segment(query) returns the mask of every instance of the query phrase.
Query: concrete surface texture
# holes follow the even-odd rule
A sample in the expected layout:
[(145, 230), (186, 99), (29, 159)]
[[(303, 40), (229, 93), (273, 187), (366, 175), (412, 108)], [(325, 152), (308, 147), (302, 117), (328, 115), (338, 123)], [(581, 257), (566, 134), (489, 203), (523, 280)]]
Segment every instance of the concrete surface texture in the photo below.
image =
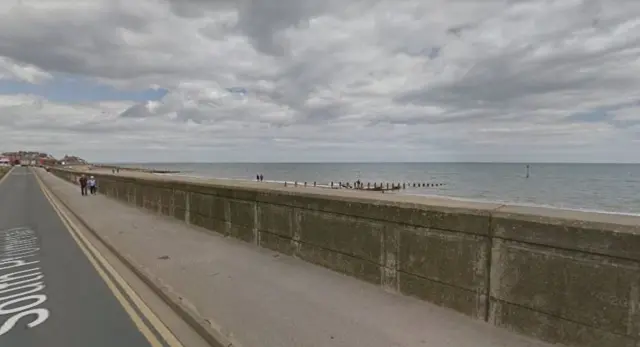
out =
[(49, 346), (81, 347), (136, 346), (151, 346), (115, 297), (73, 238), (41, 190), (33, 174), (27, 168), (19, 167), (8, 174), (0, 185), (0, 346), (40, 347)]
[[(410, 295), (480, 320), (549, 342), (592, 347), (611, 346), (638, 347), (640, 338), (640, 219), (635, 217), (457, 201), (443, 198), (423, 198), (365, 192), (349, 192), (308, 188), (280, 187), (260, 183), (178, 178), (122, 171), (116, 175), (96, 172), (101, 192), (108, 196), (187, 223), (307, 261), (380, 286), (389, 292)], [(73, 181), (79, 173), (53, 169), (54, 175)]]
[(388, 347), (392, 346), (459, 347), (543, 347), (544, 343), (497, 328), (478, 320), (472, 320), (460, 314), (414, 298), (387, 292), (378, 286), (319, 267), (289, 256), (199, 228), (194, 228), (172, 218), (150, 214), (143, 210), (100, 196), (83, 197), (75, 186), (43, 172), (43, 179), (48, 187), (104, 239), (153, 276), (159, 278), (185, 301), (239, 346), (250, 347), (275, 346), (286, 347), (301, 346)]

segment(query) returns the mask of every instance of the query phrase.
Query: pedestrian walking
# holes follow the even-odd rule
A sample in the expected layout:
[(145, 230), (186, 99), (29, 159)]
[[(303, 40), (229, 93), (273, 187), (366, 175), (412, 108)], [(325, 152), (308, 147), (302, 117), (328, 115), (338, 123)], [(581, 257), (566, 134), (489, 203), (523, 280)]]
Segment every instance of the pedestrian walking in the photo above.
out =
[(262, 182), (264, 177), (261, 173), (259, 176), (259, 181), (261, 181)]
[(85, 196), (86, 194), (87, 196), (87, 179), (85, 175), (84, 174), (79, 178), (79, 182), (81, 190), (81, 195)]
[(89, 180), (88, 181), (89, 189), (91, 194), (94, 195), (96, 194), (97, 186), (96, 181), (94, 177), (95, 176), (91, 176)]

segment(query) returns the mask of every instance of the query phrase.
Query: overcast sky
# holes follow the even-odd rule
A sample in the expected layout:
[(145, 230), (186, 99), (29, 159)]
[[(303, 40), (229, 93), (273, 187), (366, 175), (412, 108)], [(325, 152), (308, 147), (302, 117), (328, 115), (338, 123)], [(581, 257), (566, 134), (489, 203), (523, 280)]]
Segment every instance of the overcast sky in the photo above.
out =
[(467, 161), (640, 162), (640, 0), (533, 0), (158, 0), (4, 0), (0, 4), (0, 150), (33, 149), (57, 155), (76, 154), (93, 161)]

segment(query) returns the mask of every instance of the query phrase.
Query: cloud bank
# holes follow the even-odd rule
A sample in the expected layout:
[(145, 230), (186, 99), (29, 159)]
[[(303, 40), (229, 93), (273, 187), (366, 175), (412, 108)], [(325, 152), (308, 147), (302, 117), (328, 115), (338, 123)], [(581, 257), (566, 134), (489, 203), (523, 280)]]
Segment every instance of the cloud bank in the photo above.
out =
[[(640, 161), (640, 6), (638, 0), (598, 1), (456, 0), (444, 1), (396, 0), (328, 1), (304, 0), (136, 0), (20, 0), (0, 3), (0, 149), (43, 149), (57, 154), (76, 153), (98, 161), (600, 161)], [(65, 100), (52, 99), (39, 92), (23, 90), (25, 84), (55, 86), (61, 78), (81, 78), (83, 82), (123, 91), (166, 90), (159, 99), (129, 100), (125, 97), (86, 101), (73, 98), (82, 90), (69, 90)]]

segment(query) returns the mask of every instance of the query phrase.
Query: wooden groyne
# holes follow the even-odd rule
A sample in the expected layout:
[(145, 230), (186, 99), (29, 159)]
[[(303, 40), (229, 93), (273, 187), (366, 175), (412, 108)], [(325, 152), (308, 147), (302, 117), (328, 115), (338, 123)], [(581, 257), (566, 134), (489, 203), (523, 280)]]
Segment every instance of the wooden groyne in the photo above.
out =
[(115, 170), (131, 171), (140, 172), (150, 173), (163, 174), (174, 174), (181, 173), (181, 171), (151, 169), (143, 168), (125, 167), (113, 165), (92, 165), (93, 167), (102, 169)]
[(370, 191), (378, 191), (382, 192), (389, 191), (397, 191), (412, 188), (432, 188), (444, 186), (444, 183), (410, 182), (395, 183), (389, 182), (368, 182), (366, 183), (358, 181), (352, 182), (331, 182), (328, 184), (319, 184), (316, 182), (304, 182), (292, 181), (294, 182), (285, 181), (283, 186), (292, 186), (315, 187), (335, 189), (346, 189)]

